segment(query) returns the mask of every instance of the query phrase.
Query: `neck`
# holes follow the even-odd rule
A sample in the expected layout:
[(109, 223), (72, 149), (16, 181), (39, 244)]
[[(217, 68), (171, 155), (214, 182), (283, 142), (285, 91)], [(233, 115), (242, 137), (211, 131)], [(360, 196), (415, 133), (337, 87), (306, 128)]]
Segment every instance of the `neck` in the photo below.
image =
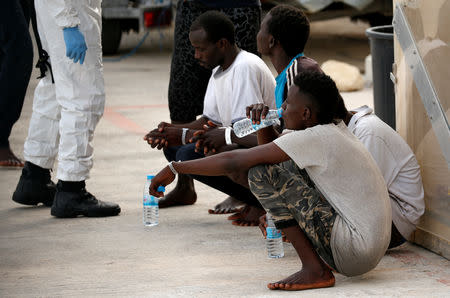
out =
[(278, 74), (279, 74), (288, 66), (290, 62), (294, 57), (295, 56), (289, 57), (282, 48), (276, 48), (270, 56), (270, 59), (274, 67)]
[(225, 70), (233, 63), (240, 51), (240, 49), (236, 46), (238, 45), (234, 45), (229, 49), (231, 50), (227, 51), (222, 64), (220, 65), (223, 70)]
[(354, 114), (353, 112), (347, 111), (347, 113), (345, 119), (343, 119), (345, 124), (348, 125), (350, 121)]

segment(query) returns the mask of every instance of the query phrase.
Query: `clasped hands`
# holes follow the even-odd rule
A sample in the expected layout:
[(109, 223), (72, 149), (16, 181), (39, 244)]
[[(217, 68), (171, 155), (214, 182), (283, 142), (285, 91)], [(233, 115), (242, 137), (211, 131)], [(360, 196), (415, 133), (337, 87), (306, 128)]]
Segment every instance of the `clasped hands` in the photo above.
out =
[[(191, 143), (195, 143), (195, 152), (202, 152), (206, 155), (215, 153), (220, 151), (220, 150), (225, 144), (224, 130), (217, 127), (212, 121), (208, 121), (206, 125), (200, 130), (189, 129), (187, 132), (184, 140), (186, 144)], [(183, 128), (165, 122), (161, 122), (156, 129), (152, 130), (148, 134), (144, 136), (144, 140), (153, 148), (160, 150), (172, 146), (179, 146), (183, 144), (182, 136), (183, 132)]]

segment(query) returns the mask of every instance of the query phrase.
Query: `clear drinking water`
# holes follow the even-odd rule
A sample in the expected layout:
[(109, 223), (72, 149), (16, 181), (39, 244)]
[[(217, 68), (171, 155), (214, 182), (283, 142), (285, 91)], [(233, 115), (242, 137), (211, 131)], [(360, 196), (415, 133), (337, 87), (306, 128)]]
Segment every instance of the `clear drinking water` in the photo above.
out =
[(266, 215), (267, 226), (268, 225), (266, 228), (267, 235), (266, 240), (266, 245), (268, 253), (268, 257), (271, 258), (279, 258), (284, 257), (284, 249), (282, 239), (282, 235), (280, 230), (276, 229), (275, 225), (271, 216), (268, 212)]
[[(154, 226), (158, 225), (159, 221), (159, 213), (158, 198), (153, 196), (149, 194), (149, 188), (151, 183), (151, 179), (155, 176), (149, 175), (146, 182), (143, 193), (143, 221), (145, 226)], [(164, 192), (165, 188), (161, 185), (157, 190)]]
[(252, 124), (252, 120), (248, 118), (243, 119), (234, 123), (233, 126), (233, 130), (235, 135), (240, 138), (250, 134), (262, 128), (280, 123), (278, 119), (282, 117), (283, 108), (280, 108), (276, 110), (269, 110), (267, 115), (265, 119), (261, 119), (259, 124)]

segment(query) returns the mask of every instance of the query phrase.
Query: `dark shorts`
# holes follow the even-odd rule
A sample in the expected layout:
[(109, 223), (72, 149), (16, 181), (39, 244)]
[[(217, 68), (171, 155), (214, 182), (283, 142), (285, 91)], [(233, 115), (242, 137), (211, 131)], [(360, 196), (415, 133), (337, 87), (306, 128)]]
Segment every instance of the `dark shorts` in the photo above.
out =
[[(168, 93), (170, 116), (171, 120), (184, 123), (194, 121), (198, 115), (202, 115), (204, 97), (209, 79), (211, 74), (211, 70), (207, 70), (199, 65), (194, 58), (194, 50), (190, 43), (189, 36), (190, 27), (192, 23), (198, 16), (207, 11), (213, 9), (195, 1), (189, 1), (179, 0), (177, 6), (177, 11), (175, 23), (174, 40), (174, 50), (171, 65), (169, 87)], [(234, 8), (224, 8), (216, 9), (227, 15), (231, 20), (235, 26), (235, 35), (236, 43), (240, 48), (253, 53), (257, 54), (256, 36), (259, 30), (261, 19), (261, 7), (236, 7)]]
[(316, 187), (309, 177), (306, 171), (301, 169), (291, 160), (279, 164), (271, 165), (261, 165), (250, 169), (248, 177), (251, 192), (255, 195), (266, 210), (272, 214), (277, 228), (281, 229), (295, 225), (299, 225), (321, 258), (332, 268), (336, 269), (330, 245), (331, 233), (337, 213)]

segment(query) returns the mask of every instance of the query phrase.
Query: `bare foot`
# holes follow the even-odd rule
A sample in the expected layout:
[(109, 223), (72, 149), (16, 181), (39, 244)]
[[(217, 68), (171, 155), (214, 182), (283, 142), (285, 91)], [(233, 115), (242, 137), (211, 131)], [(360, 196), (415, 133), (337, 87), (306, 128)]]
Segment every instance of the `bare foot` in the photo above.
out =
[(5, 148), (1, 148), (0, 151), (0, 167), (13, 167), (19, 168), (24, 167), (24, 163), (18, 158), (16, 157), (9, 147)]
[(214, 209), (209, 209), (208, 212), (210, 214), (223, 214), (239, 212), (242, 210), (245, 205), (244, 203), (238, 200), (233, 197), (230, 196), (223, 201), (215, 206)]
[(196, 202), (197, 197), (192, 179), (186, 175), (179, 175), (176, 187), (169, 193), (159, 200), (159, 208), (165, 208), (174, 206), (191, 205)]
[(232, 220), (232, 224), (234, 225), (241, 226), (258, 226), (259, 222), (259, 217), (263, 215), (266, 211), (264, 209), (253, 206), (246, 205), (244, 208), (241, 212), (236, 213), (228, 217), (229, 220)]
[(311, 289), (320, 288), (330, 287), (334, 286), (335, 282), (335, 278), (332, 272), (328, 268), (324, 268), (322, 272), (318, 273), (314, 273), (310, 271), (303, 270), (303, 269), (280, 281), (274, 283), (270, 283), (267, 285), (269, 289), (274, 290), (290, 290), (290, 291)]

